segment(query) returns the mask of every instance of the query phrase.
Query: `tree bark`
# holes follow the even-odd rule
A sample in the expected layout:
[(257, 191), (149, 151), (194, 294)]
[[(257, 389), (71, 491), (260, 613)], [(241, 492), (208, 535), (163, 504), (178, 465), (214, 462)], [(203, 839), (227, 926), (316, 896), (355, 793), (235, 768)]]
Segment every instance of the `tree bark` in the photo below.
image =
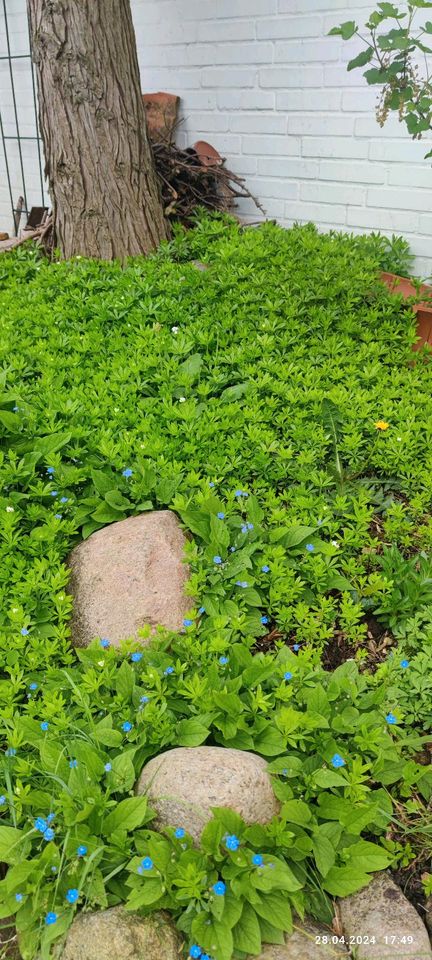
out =
[(149, 252), (168, 236), (168, 227), (164, 217), (151, 149), (147, 135), (145, 112), (141, 92), (136, 44), (129, 0), (27, 0), (33, 58), (37, 69), (40, 123), (46, 159), (46, 172), (53, 209), (57, 239), (66, 258), (79, 254), (104, 259), (120, 258)]

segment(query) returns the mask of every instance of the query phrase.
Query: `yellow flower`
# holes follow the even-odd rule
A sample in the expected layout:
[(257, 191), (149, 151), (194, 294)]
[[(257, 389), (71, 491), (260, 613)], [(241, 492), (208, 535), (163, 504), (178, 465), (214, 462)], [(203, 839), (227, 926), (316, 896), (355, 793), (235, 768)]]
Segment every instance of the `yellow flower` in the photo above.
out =
[(388, 429), (390, 425), (386, 421), (380, 420), (374, 424), (377, 429), (379, 430), (383, 430), (383, 431)]

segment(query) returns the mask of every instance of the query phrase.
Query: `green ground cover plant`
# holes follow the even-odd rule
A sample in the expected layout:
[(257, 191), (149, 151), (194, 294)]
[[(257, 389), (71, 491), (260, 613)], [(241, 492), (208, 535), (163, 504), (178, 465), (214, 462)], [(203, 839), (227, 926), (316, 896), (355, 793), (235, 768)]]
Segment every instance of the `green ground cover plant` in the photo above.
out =
[[(1, 345), (0, 448), (0, 717), (0, 859), (10, 867), (0, 885), (0, 918), (15, 917), (23, 960), (46, 959), (79, 908), (102, 908), (122, 902), (147, 914), (161, 905), (171, 912), (185, 936), (185, 955), (194, 947), (216, 960), (259, 953), (261, 941), (278, 942), (291, 922), (288, 907), (329, 921), (332, 897), (347, 894), (367, 883), (371, 872), (403, 861), (403, 846), (392, 840), (393, 818), (415, 790), (419, 818), (432, 793), (431, 768), (420, 758), (430, 721), (426, 676), (432, 617), (430, 570), (431, 369), (426, 349), (413, 360), (414, 317), (378, 280), (384, 248), (380, 239), (318, 234), (311, 225), (286, 231), (271, 224), (244, 231), (227, 218), (203, 218), (152, 257), (123, 265), (80, 260), (49, 263), (25, 248), (0, 260)], [(82, 651), (70, 645), (67, 555), (73, 544), (109, 523), (144, 510), (173, 508), (189, 533), (190, 609), (180, 635), (163, 632), (149, 648), (128, 640), (118, 654), (103, 637)], [(133, 796), (133, 786), (145, 761), (172, 746), (206, 743), (252, 750), (268, 759), (282, 813), (266, 828), (248, 828), (231, 812), (217, 810), (198, 851), (178, 823), (165, 835), (155, 832), (146, 798)], [(371, 624), (394, 654), (374, 673), (369, 672)], [(422, 690), (414, 706), (408, 692), (413, 682)], [(198, 258), (209, 267), (199, 272), (191, 261)]]

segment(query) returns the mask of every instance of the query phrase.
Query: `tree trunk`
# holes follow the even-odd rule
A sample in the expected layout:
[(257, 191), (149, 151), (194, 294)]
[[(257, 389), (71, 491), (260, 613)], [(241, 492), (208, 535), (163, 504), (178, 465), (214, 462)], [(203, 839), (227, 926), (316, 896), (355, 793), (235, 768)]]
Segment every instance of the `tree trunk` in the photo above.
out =
[(142, 99), (135, 37), (129, 0), (27, 0), (29, 16), (33, 59), (37, 68), (40, 123), (46, 157), (46, 172), (53, 209), (57, 239), (66, 258), (79, 254), (104, 259), (120, 258), (149, 252), (168, 236), (151, 150), (147, 136), (145, 111)]

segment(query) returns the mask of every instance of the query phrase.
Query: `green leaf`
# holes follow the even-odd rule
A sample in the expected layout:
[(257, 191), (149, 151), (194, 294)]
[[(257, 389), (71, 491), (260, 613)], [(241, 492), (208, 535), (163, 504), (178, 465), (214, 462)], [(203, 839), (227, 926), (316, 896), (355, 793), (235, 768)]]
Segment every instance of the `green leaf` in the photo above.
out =
[(93, 519), (99, 523), (104, 523), (102, 524), (111, 523), (123, 519), (123, 515), (121, 511), (115, 510), (106, 503), (102, 503), (91, 515)]
[(162, 882), (160, 878), (150, 878), (144, 879), (142, 885), (130, 893), (125, 905), (127, 910), (137, 910), (144, 906), (154, 904), (161, 898), (163, 893), (162, 886)]
[(180, 746), (190, 747), (197, 746), (205, 742), (211, 731), (198, 719), (192, 718), (182, 720), (177, 724), (176, 731), (176, 743)]
[(239, 400), (249, 392), (251, 387), (250, 383), (239, 383), (226, 388), (223, 390), (220, 396), (220, 400), (223, 402), (233, 402)]
[(205, 951), (209, 953), (218, 960), (232, 960), (233, 948), (233, 937), (231, 929), (229, 925), (226, 921), (218, 921), (205, 911), (201, 911), (195, 918), (192, 923), (192, 933), (195, 940)]
[(313, 774), (314, 783), (319, 786), (328, 788), (338, 786), (347, 786), (347, 779), (335, 771), (328, 769), (320, 769)]
[(0, 421), (7, 430), (11, 432), (18, 432), (21, 421), (20, 417), (14, 413), (6, 410), (0, 409)]
[(240, 951), (247, 953), (258, 954), (261, 950), (261, 934), (259, 922), (255, 911), (249, 903), (245, 902), (243, 906), (241, 917), (233, 929), (233, 939), (235, 948)]
[(132, 789), (136, 778), (134, 766), (132, 760), (135, 750), (131, 750), (120, 754), (111, 760), (112, 768), (108, 776), (108, 783), (114, 790), (118, 790), (122, 792), (127, 792)]
[(113, 490), (114, 477), (111, 473), (109, 474), (99, 470), (92, 470), (91, 475), (96, 491), (103, 496), (108, 492)]
[(203, 851), (213, 856), (218, 855), (221, 842), (226, 831), (223, 825), (220, 821), (213, 819), (206, 824), (201, 835), (200, 844)]
[(103, 831), (105, 836), (109, 837), (113, 832), (119, 828), (128, 831), (132, 831), (143, 824), (148, 819), (148, 806), (146, 796), (135, 797), (127, 798), (119, 803), (115, 809), (105, 818), (103, 825)]
[(0, 826), (0, 860), (8, 864), (13, 864), (20, 863), (23, 858), (23, 842), (25, 838), (24, 831), (7, 826)]
[(200, 372), (203, 362), (203, 360), (200, 354), (194, 354), (189, 357), (181, 364), (179, 366), (178, 370), (182, 380), (188, 379), (194, 380)]
[(253, 905), (257, 914), (276, 928), (281, 931), (288, 932), (292, 931), (292, 917), (291, 910), (287, 896), (281, 893), (275, 892), (267, 894), (261, 894), (260, 901)]
[(116, 510), (123, 512), (126, 510), (130, 509), (131, 505), (130, 501), (123, 496), (117, 489), (112, 489), (105, 493), (105, 500), (110, 507)]
[(347, 40), (351, 39), (357, 31), (358, 27), (354, 21), (346, 21), (339, 26), (333, 28), (329, 31), (329, 35), (338, 35), (342, 37), (342, 39)]
[(135, 674), (132, 666), (124, 659), (116, 675), (116, 691), (124, 700), (128, 701), (132, 698), (135, 682)]
[(282, 931), (274, 926), (265, 918), (259, 915), (258, 916), (262, 941), (266, 944), (274, 944), (281, 945), (285, 943), (285, 937)]
[(333, 896), (342, 897), (348, 896), (363, 888), (369, 883), (370, 878), (366, 872), (360, 873), (351, 866), (337, 867), (333, 866), (321, 882), (325, 890)]
[(332, 844), (322, 831), (318, 828), (314, 833), (312, 840), (313, 842), (313, 852), (317, 867), (322, 876), (326, 876), (331, 868), (334, 866), (336, 854), (335, 850)]
[(353, 59), (348, 62), (347, 66), (347, 70), (350, 71), (358, 67), (361, 67), (369, 63), (373, 56), (374, 51), (372, 47), (368, 47), (360, 53)]
[(350, 863), (354, 872), (372, 872), (386, 869), (393, 861), (394, 856), (377, 844), (363, 840), (359, 840), (358, 842), (343, 850), (344, 857), (348, 854), (350, 858)]

